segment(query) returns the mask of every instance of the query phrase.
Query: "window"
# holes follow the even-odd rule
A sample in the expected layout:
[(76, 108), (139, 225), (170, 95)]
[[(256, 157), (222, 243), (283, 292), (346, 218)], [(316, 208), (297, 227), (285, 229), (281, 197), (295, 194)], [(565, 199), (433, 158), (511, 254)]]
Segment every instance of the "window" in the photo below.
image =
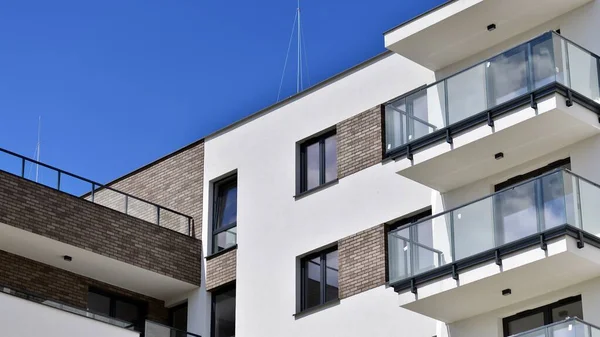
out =
[(583, 311), (582, 307), (581, 296), (576, 296), (561, 300), (551, 304), (534, 309), (525, 311), (503, 319), (503, 324), (504, 336), (506, 337), (531, 330), (569, 318), (576, 317), (583, 319)]
[(146, 304), (132, 299), (102, 291), (98, 289), (93, 288), (88, 291), (87, 307), (90, 311), (131, 323), (137, 331), (143, 331), (144, 325), (144, 318), (146, 315)]
[(338, 253), (337, 247), (304, 257), (301, 261), (301, 310), (305, 310), (338, 299)]
[(171, 337), (187, 337), (186, 330), (187, 332), (187, 324), (188, 306), (186, 301), (186, 303), (173, 307), (169, 309), (169, 318), (170, 326), (181, 331), (171, 331)]
[(300, 146), (300, 193), (313, 189), (319, 186), (337, 179), (337, 140), (335, 130), (303, 142)]
[(237, 241), (236, 227), (237, 223), (237, 176), (233, 175), (214, 184), (213, 215), (213, 233), (212, 252), (216, 253), (230, 247), (235, 245)]
[(211, 337), (231, 337), (235, 336), (235, 304), (236, 292), (235, 288), (228, 288), (228, 289), (213, 293), (212, 296), (212, 324)]

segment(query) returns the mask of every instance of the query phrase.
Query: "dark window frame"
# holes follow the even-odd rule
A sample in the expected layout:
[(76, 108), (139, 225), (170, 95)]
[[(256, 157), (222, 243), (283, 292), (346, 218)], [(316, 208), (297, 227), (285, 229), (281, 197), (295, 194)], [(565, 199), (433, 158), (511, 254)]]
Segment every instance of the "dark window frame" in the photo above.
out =
[[(503, 318), (502, 322), (503, 326), (503, 337), (509, 337), (509, 324), (514, 321), (534, 315), (539, 313), (543, 313), (544, 319), (544, 326), (550, 324), (554, 323), (552, 320), (552, 310), (559, 307), (570, 304), (578, 302), (582, 302), (582, 295), (578, 295), (559, 300), (559, 301), (552, 303), (536, 308), (524, 311), (508, 317)], [(583, 319), (583, 317), (578, 317), (579, 319)]]
[[(116, 317), (116, 302), (118, 301), (133, 305), (133, 306), (137, 307), (139, 315), (139, 322), (131, 322), (136, 329), (143, 332), (145, 327), (145, 320), (147, 319), (148, 311), (148, 303), (145, 301), (133, 298), (123, 295), (112, 292), (96, 287), (90, 286), (88, 289), (88, 294), (93, 293), (105, 297), (109, 298), (109, 307), (110, 305), (108, 316), (114, 318), (119, 319), (121, 318)], [(89, 311), (89, 301), (86, 305)], [(102, 314), (107, 314), (105, 313), (99, 313)]]
[[(213, 184), (212, 217), (211, 250), (213, 254), (220, 252), (218, 249), (217, 238), (218, 235), (231, 229), (237, 227), (237, 216), (235, 221), (231, 224), (222, 227), (218, 227), (222, 215), (220, 211), (221, 199), (220, 191), (224, 189), (238, 188), (238, 184), (237, 173), (234, 173), (215, 182)], [(222, 251), (234, 246), (237, 244), (237, 236), (236, 239), (236, 243), (221, 250)], [(236, 208), (237, 206), (237, 199), (236, 201)]]
[[(319, 187), (337, 179), (337, 171), (336, 174), (336, 178), (326, 182), (326, 163), (325, 140), (333, 136), (337, 136), (337, 129), (333, 129), (320, 134), (319, 134), (301, 142), (300, 145), (300, 164), (299, 173), (300, 175), (298, 193), (303, 193)], [(307, 169), (308, 165), (307, 156), (307, 147), (319, 143), (319, 184), (316, 186), (308, 189), (308, 180)], [(338, 144), (336, 138), (336, 152)], [(336, 154), (336, 164), (338, 159)]]
[[(216, 319), (215, 313), (216, 311), (216, 299), (218, 295), (232, 291), (236, 291), (235, 298), (237, 302), (237, 291), (235, 282), (224, 285), (219, 287), (211, 292), (211, 307), (210, 320), (211, 318), (210, 325), (210, 337), (215, 337)], [(234, 321), (238, 318), (234, 317)]]
[[(334, 301), (339, 300), (339, 284), (338, 287), (338, 294), (337, 299), (326, 300), (327, 274), (327, 264), (326, 262), (327, 254), (338, 251), (338, 246), (336, 245), (305, 256), (300, 259), (300, 308), (300, 312), (308, 310)], [(308, 262), (316, 257), (320, 257), (320, 297), (319, 304), (314, 306), (308, 307), (306, 306), (307, 286), (307, 281), (308, 275), (306, 266)], [(339, 254), (338, 256), (338, 267), (339, 265)], [(338, 271), (338, 281), (339, 279), (339, 269)]]
[(172, 307), (168, 308), (169, 320), (169, 326), (183, 331), (187, 331), (187, 317), (186, 320), (186, 328), (184, 329), (179, 328), (174, 326), (174, 316), (177, 311), (186, 308), (186, 314), (189, 309), (187, 300), (183, 303), (179, 304)]

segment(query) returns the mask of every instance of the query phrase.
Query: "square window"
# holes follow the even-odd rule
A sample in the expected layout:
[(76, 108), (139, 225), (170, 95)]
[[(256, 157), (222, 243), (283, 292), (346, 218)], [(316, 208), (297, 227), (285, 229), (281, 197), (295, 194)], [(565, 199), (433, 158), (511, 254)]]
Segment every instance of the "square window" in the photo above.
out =
[(322, 135), (310, 139), (300, 144), (300, 181), (299, 192), (301, 193), (315, 188), (319, 186), (337, 179), (337, 139), (335, 129)]
[(308, 256), (301, 259), (301, 310), (305, 310), (335, 300), (339, 299), (338, 268), (338, 255), (337, 246)]
[(237, 241), (236, 227), (237, 225), (237, 177), (235, 175), (224, 179), (215, 183), (214, 187), (213, 210), (213, 237), (212, 252), (216, 253), (230, 247), (235, 245)]

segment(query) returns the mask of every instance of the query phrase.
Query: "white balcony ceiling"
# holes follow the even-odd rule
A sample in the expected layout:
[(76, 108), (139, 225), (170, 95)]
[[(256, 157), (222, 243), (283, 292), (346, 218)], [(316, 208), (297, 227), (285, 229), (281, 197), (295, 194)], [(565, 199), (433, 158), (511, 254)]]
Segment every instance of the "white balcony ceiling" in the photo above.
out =
[[(590, 0), (457, 0), (416, 19), (389, 31), (384, 34), (386, 48), (406, 57), (432, 70), (438, 70), (485, 50), (510, 38), (527, 31), (541, 24), (566, 13), (592, 1)], [(496, 24), (496, 29), (490, 32), (486, 29), (489, 24)]]

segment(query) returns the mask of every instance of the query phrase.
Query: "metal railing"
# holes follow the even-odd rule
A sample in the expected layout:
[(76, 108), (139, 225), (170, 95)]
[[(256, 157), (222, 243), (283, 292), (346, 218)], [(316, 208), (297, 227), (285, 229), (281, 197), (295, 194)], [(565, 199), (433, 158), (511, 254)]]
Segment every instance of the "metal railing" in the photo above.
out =
[(600, 186), (563, 168), (523, 182), (509, 188), (458, 207), (423, 219), (419, 221), (393, 230), (388, 233), (388, 260), (390, 285), (436, 269), (505, 246), (558, 227), (567, 225), (595, 236), (600, 236), (600, 224), (597, 220), (600, 216)]
[(201, 337), (200, 335), (181, 330), (149, 320), (146, 320), (145, 325), (145, 337)]
[(11, 295), (17, 297), (43, 305), (81, 316), (129, 330), (135, 330), (132, 323), (124, 321), (101, 314), (90, 311), (87, 309), (78, 308), (74, 306), (66, 304), (53, 300), (49, 300), (41, 296), (19, 290), (14, 289), (6, 286), (0, 285), (0, 293)]
[[(600, 103), (600, 58), (592, 53), (554, 32), (549, 32), (421, 89), (414, 90), (385, 104), (385, 127), (386, 153), (391, 154), (407, 146), (417, 140), (443, 130), (457, 129), (460, 125), (480, 115), (502, 107), (553, 84), (559, 84), (596, 103)], [(488, 124), (492, 125), (493, 121), (488, 116)]]
[(155, 224), (194, 237), (194, 221), (192, 217), (176, 211), (117, 190), (105, 185), (23, 156), (8, 150), (0, 148), (0, 170), (77, 197), (112, 209)]
[(553, 323), (548, 325), (510, 336), (511, 337), (585, 337), (600, 336), (600, 328), (575, 317), (573, 318), (568, 318), (565, 320)]

